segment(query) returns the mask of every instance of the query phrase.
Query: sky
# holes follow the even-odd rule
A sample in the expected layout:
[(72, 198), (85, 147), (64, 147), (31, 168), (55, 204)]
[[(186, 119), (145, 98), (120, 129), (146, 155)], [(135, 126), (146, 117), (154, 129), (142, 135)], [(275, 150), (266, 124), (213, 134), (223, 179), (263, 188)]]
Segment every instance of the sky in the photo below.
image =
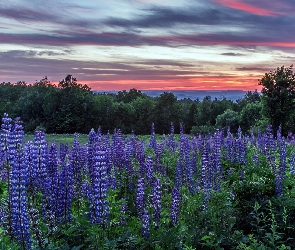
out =
[(253, 91), (262, 87), (257, 84), (264, 74), (284, 65), (288, 67), (294, 63), (295, 55), (295, 0), (279, 0), (275, 1), (263, 0), (148, 0), (41, 0), (5, 0), (0, 4), (0, 82), (14, 82), (22, 81), (33, 83), (47, 76), (51, 82), (58, 83), (69, 74), (76, 78), (79, 83), (86, 84), (94, 90), (128, 90), (132, 88), (143, 90), (237, 90)]

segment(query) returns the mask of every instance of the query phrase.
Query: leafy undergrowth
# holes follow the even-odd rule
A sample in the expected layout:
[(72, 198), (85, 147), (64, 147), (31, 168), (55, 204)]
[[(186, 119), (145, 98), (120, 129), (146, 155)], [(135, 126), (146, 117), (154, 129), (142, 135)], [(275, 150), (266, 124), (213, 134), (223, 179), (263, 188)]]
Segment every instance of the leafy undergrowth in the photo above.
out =
[(48, 143), (42, 131), (37, 131), (33, 140), (23, 143), (23, 129), (19, 121), (12, 121), (7, 116), (2, 120), (1, 141), (1, 178), (0, 193), (1, 201), (0, 210), (1, 216), (0, 249), (170, 249), (295, 249), (295, 200), (294, 149), (281, 137), (274, 139), (269, 128), (265, 134), (246, 136), (239, 131), (235, 138), (229, 131), (225, 137), (218, 130), (212, 135), (193, 137), (180, 133), (180, 138), (176, 140), (172, 128), (171, 134), (157, 139), (153, 131), (148, 141), (134, 135), (123, 136), (119, 130), (112, 135), (103, 135), (99, 132), (91, 131), (86, 144), (81, 143), (75, 135), (71, 146), (62, 144), (58, 147), (54, 141)]

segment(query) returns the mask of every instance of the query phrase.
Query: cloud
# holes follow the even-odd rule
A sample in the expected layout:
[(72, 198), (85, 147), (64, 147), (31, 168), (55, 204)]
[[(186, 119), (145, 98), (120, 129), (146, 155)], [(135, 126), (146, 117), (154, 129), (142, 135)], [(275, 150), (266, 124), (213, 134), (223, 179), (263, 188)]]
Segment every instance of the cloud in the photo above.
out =
[(246, 3), (245, 1), (237, 0), (214, 0), (214, 2), (220, 5), (230, 8), (240, 10), (257, 15), (266, 16), (275, 16), (279, 15), (279, 13), (274, 11), (268, 10), (267, 9), (258, 7), (254, 4)]
[(244, 56), (244, 54), (239, 53), (235, 53), (230, 52), (226, 53), (221, 53), (221, 55), (228, 56)]
[(241, 71), (250, 71), (265, 72), (269, 72), (271, 69), (268, 67), (237, 67), (236, 70)]
[(271, 1), (264, 1), (244, 0), (211, 0), (214, 2), (222, 6), (232, 9), (239, 10), (256, 15), (263, 16), (287, 16), (291, 14), (294, 14), (295, 7), (294, 2), (293, 2), (289, 0)]

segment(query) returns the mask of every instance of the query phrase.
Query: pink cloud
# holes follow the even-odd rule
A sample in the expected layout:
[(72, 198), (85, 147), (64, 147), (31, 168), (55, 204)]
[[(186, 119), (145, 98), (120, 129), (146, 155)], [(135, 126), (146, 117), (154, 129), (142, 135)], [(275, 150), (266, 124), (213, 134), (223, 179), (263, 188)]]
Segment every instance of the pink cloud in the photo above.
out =
[(227, 7), (240, 10), (254, 14), (258, 15), (267, 16), (276, 16), (281, 14), (278, 12), (271, 11), (263, 8), (258, 7), (252, 4), (246, 3), (244, 1), (238, 0), (213, 0), (218, 4)]

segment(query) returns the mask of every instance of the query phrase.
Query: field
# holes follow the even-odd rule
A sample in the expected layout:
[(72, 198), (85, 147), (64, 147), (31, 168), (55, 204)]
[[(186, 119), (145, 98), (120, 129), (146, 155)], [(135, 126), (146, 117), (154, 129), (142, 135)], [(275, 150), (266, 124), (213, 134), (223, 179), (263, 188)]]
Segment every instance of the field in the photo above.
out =
[(182, 132), (176, 136), (172, 125), (170, 134), (165, 136), (155, 135), (153, 126), (150, 136), (123, 135), (119, 129), (111, 135), (105, 135), (93, 130), (87, 135), (46, 135), (41, 131), (37, 131), (35, 135), (23, 135), (23, 126), (7, 117), (3, 117), (0, 138), (1, 142), (0, 167), (2, 179), (0, 190), (1, 203), (0, 208), (0, 246), (5, 249), (179, 249), (295, 249), (295, 243), (295, 178), (295, 153), (292, 142), (282, 137), (279, 132), (274, 137), (269, 126), (266, 133), (246, 135), (239, 130), (236, 135), (216, 130), (214, 134), (190, 136)]

